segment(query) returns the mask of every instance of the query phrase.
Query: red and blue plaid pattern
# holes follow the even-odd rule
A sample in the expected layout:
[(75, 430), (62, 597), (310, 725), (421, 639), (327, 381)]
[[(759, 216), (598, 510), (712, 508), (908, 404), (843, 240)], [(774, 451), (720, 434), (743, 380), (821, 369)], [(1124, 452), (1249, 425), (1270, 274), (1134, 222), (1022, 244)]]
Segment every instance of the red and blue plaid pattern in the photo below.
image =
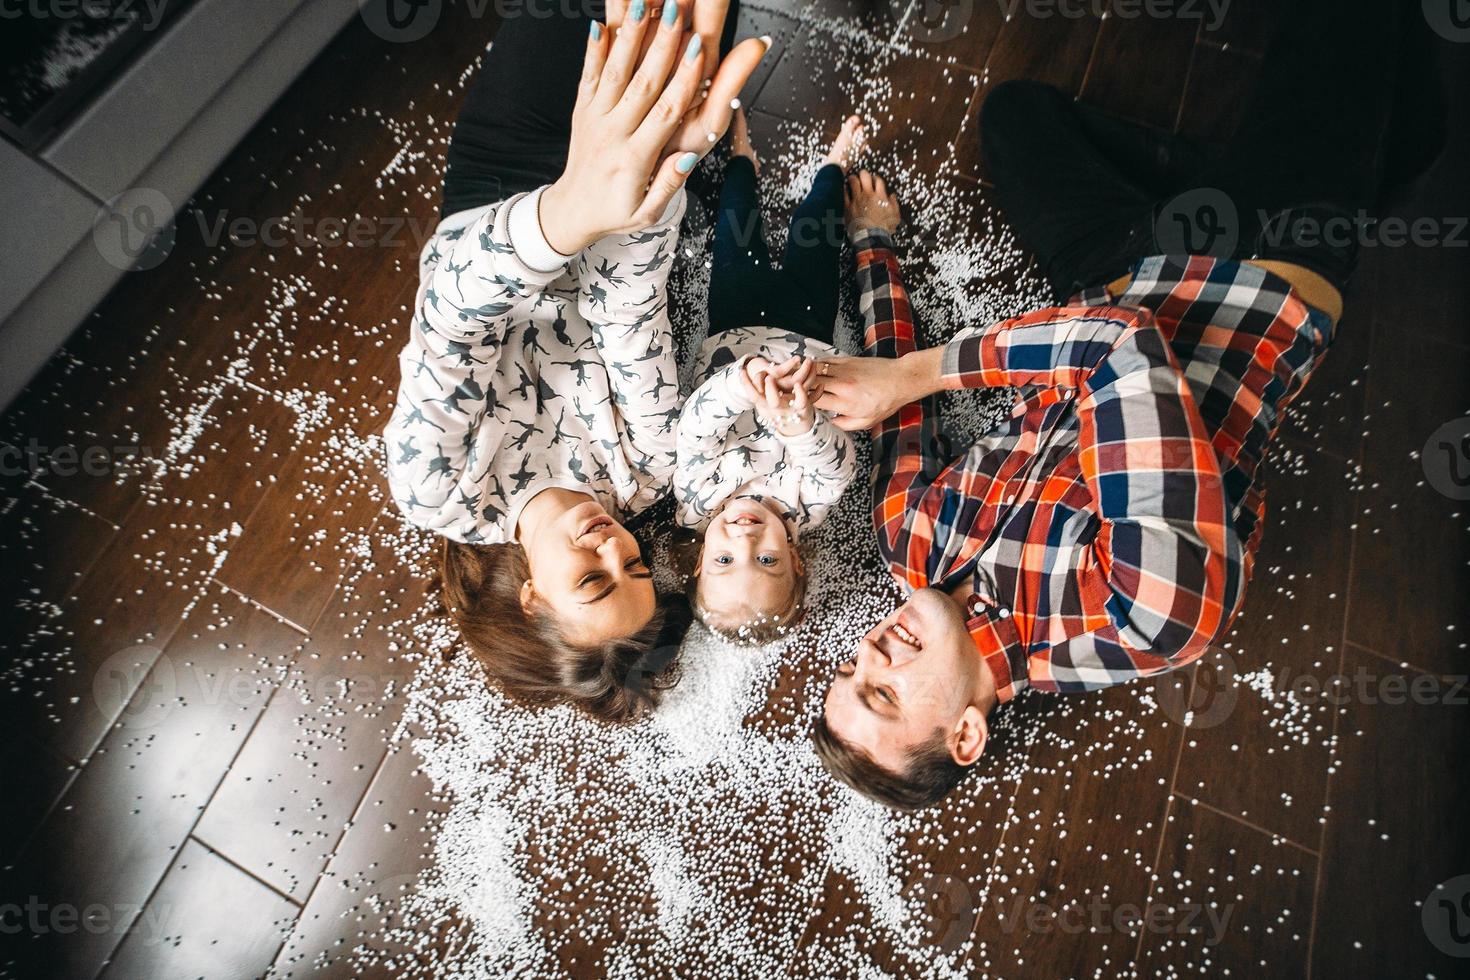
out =
[[(1077, 302), (962, 332), (947, 344), (942, 368), (947, 387), (1012, 387), (1018, 390), (1013, 415), (957, 458), (945, 450), (935, 399), (912, 404), (875, 427), (874, 519), (881, 551), (898, 581), (910, 588), (971, 586), (969, 632), (994, 673), (1002, 702), (1027, 685), (1058, 693), (1089, 690), (1183, 666), (1199, 657), (1228, 626), (1242, 602), (1265, 510), (1257, 469), (1285, 408), (1301, 389), (1331, 339), (1328, 317), (1306, 306), (1283, 279), (1252, 265), (1208, 259), (1155, 257), (1140, 262), (1125, 293), (1096, 306)], [(916, 348), (913, 317), (890, 239), (878, 232), (856, 243), (868, 356), (897, 357)]]

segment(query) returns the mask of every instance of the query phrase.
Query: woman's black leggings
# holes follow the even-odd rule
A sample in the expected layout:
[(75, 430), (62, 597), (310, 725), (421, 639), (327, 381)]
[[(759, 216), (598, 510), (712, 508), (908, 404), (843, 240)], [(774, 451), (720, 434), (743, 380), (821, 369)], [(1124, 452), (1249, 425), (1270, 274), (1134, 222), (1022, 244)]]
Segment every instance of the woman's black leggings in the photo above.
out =
[[(447, 154), (441, 217), (505, 199), (555, 181), (565, 169), (577, 89), (585, 54), (590, 20), (604, 18), (604, 0), (584, 0), (572, 5), (532, 1), (504, 20), (461, 107)], [(732, 47), (739, 0), (731, 0), (722, 42), (722, 52)]]
[(827, 164), (817, 173), (810, 192), (793, 213), (781, 269), (772, 268), (765, 241), (754, 167), (748, 158), (732, 156), (725, 175), (714, 238), (709, 298), (710, 334), (740, 326), (763, 325), (783, 328), (831, 344), (838, 304), (840, 254), (844, 236), (843, 211), (844, 172), (837, 164)]

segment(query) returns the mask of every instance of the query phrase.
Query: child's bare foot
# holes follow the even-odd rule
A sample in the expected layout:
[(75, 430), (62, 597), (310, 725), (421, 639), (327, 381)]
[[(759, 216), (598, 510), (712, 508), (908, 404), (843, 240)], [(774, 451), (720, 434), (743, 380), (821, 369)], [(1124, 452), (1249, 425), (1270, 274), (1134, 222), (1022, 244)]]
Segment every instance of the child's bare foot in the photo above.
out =
[(731, 152), (733, 156), (747, 157), (752, 163), (757, 174), (760, 174), (760, 162), (750, 139), (746, 116), (743, 108), (737, 108), (734, 114), (731, 129)]
[(838, 165), (845, 170), (853, 164), (865, 145), (865, 132), (860, 119), (857, 115), (852, 115), (845, 120), (838, 135), (825, 158), (825, 163)]

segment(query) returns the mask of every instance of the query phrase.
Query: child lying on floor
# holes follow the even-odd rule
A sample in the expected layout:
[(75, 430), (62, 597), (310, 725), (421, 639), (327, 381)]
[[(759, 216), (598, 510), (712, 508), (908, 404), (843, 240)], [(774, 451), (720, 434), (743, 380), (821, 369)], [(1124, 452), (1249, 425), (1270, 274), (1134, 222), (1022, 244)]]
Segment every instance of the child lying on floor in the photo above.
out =
[[(697, 616), (713, 631), (738, 643), (765, 644), (782, 636), (800, 621), (807, 577), (796, 543), (802, 530), (819, 525), (854, 476), (855, 462), (851, 438), (814, 407), (807, 391), (817, 372), (816, 359), (836, 353), (832, 340), (837, 311), (846, 164), (860, 147), (863, 133), (857, 116), (846, 120), (805, 200), (794, 210), (781, 269), (772, 269), (764, 242), (756, 182), (758, 167), (743, 113), (737, 113), (732, 130), (732, 156), (723, 185), (715, 234), (710, 292), (710, 337), (702, 347), (696, 369), (696, 389), (687, 400), (678, 427), (675, 493), (679, 525), (705, 533), (691, 579), (691, 603)], [(869, 228), (867, 214), (889, 206), (887, 195), (878, 195), (871, 176), (863, 173), (848, 184), (848, 228), (855, 212)]]

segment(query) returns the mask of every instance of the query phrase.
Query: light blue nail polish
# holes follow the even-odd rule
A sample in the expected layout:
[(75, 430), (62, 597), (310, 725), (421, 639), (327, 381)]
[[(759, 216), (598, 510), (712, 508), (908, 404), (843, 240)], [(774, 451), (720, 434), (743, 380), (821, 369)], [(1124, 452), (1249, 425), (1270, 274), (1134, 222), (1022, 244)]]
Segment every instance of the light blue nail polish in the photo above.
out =
[(700, 37), (696, 35), (690, 38), (689, 42), (686, 48), (685, 57), (686, 61), (693, 61), (698, 55), (702, 48), (702, 42)]
[(602, 34), (602, 27), (600, 23), (594, 20), (590, 22), (590, 35), (593, 41), (600, 40)]
[(645, 13), (645, 0), (633, 0), (629, 10), (629, 16), (632, 21), (640, 21), (643, 17)]
[(698, 162), (699, 158), (698, 154), (691, 152), (686, 153), (677, 160), (675, 165), (678, 172), (685, 174), (689, 173), (695, 166)]
[(674, 24), (678, 17), (678, 8), (674, 0), (667, 0), (663, 10), (662, 23), (666, 26)]

